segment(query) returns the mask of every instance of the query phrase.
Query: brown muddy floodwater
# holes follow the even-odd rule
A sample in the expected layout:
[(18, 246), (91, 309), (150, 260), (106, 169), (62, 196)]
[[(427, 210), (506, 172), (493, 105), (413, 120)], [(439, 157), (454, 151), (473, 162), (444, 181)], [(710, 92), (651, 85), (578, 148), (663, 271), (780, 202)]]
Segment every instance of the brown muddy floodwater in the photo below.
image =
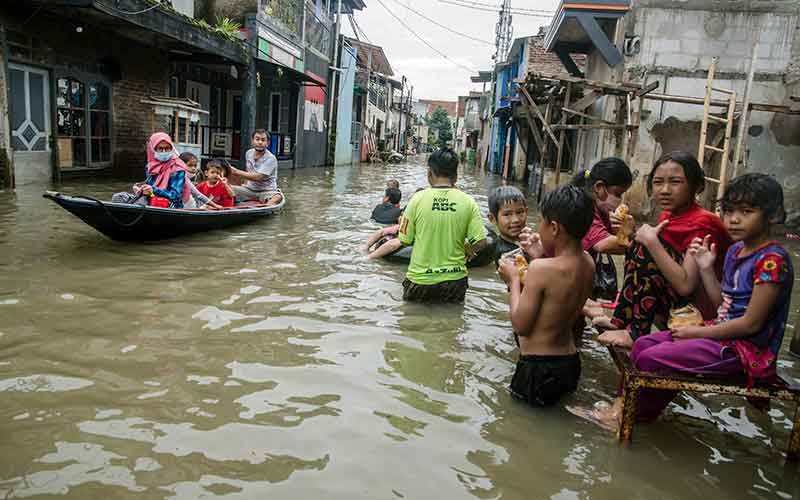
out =
[[(136, 498), (449, 499), (625, 499), (800, 498), (797, 468), (782, 465), (794, 407), (777, 404), (766, 414), (755, 411), (741, 398), (715, 396), (679, 397), (659, 423), (637, 427), (631, 447), (621, 448), (610, 434), (569, 414), (563, 406), (539, 411), (513, 402), (507, 392), (516, 354), (507, 311), (505, 289), (490, 267), (473, 271), (466, 305), (434, 307), (402, 303), (402, 265), (364, 261), (357, 248), (376, 226), (367, 220), (389, 177), (398, 178), (406, 195), (425, 183), (425, 168), (419, 164), (363, 166), (281, 172), (280, 184), (289, 201), (281, 216), (248, 226), (152, 244), (127, 244), (110, 241), (41, 196), (42, 187), (24, 187), (0, 194), (0, 497)], [(580, 388), (565, 403), (583, 405), (614, 397), (617, 375), (605, 350), (589, 339), (582, 348), (584, 367)], [(458, 183), (486, 209), (486, 194), (499, 180), (467, 170)], [(106, 197), (127, 184), (79, 181), (56, 187), (62, 191)], [(800, 364), (784, 353), (780, 364), (800, 376)], [(798, 296), (790, 323), (796, 324)]]

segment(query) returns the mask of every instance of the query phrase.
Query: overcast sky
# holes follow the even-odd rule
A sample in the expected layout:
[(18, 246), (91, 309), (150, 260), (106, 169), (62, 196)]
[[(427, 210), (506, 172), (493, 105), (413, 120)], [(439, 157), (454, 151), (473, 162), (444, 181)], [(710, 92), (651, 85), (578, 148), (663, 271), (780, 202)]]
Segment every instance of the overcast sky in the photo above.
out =
[[(453, 100), (471, 90), (481, 90), (481, 85), (471, 84), (469, 77), (475, 73), (466, 68), (490, 70), (492, 62), (491, 57), (494, 53), (495, 26), (499, 16), (495, 13), (476, 10), (443, 3), (439, 0), (364, 0), (368, 7), (355, 13), (355, 20), (368, 38), (367, 42), (382, 46), (397, 78), (404, 74), (408, 79), (409, 84), (414, 86), (414, 96), (419, 98)], [(513, 15), (513, 38), (537, 34), (539, 27), (549, 23), (549, 18)], [(512, 8), (554, 10), (558, 0), (512, 0)], [(402, 6), (409, 6), (425, 16), (453, 29), (491, 43), (491, 45), (471, 40), (454, 34), (424, 19)], [(413, 35), (390, 15), (387, 9), (405, 22), (408, 26), (458, 65), (441, 57)], [(344, 19), (342, 32), (347, 36), (354, 36), (348, 20)], [(502, 0), (469, 0), (474, 3), (499, 5)]]

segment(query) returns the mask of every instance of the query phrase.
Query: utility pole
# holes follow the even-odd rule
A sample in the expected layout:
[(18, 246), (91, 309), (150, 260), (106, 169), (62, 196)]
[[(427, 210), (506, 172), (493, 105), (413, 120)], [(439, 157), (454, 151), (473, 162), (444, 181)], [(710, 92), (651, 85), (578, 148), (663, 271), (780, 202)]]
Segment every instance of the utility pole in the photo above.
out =
[(405, 85), (406, 81), (406, 77), (403, 75), (401, 79), (401, 91), (399, 103), (399, 117), (397, 127), (398, 127), (397, 132), (396, 151), (400, 152), (402, 143), (401, 134), (404, 134), (402, 126), (403, 122), (404, 94)]
[(513, 35), (511, 8), (511, 0), (504, 0), (500, 9), (498, 21), (496, 25), (496, 38), (495, 42), (496, 48), (495, 59), (495, 63), (502, 63), (506, 58), (511, 47)]
[[(330, 157), (330, 151), (335, 151), (335, 144), (332, 144), (332, 133), (335, 127), (333, 123), (334, 113), (334, 107), (338, 105), (335, 98), (338, 90), (337, 86), (337, 78), (339, 69), (341, 67), (339, 55), (339, 41), (341, 26), (341, 0), (337, 0), (337, 7), (334, 40), (333, 51), (331, 59), (333, 68), (330, 69), (328, 82), (330, 86), (328, 90), (329, 98), (328, 120), (327, 127), (327, 138), (328, 152)], [(304, 4), (303, 9), (304, 17), (306, 8)]]

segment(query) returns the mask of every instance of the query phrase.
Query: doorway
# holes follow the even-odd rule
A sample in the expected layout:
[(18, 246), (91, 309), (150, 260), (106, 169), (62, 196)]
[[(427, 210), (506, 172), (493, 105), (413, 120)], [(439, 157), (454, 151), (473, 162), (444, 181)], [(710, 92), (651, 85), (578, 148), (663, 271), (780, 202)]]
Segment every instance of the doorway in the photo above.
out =
[(50, 93), (49, 76), (46, 70), (18, 64), (9, 63), (9, 112), (11, 135), (11, 146), (14, 164), (16, 184), (21, 185), (26, 184), (48, 182), (52, 179), (52, 156), (50, 144), (51, 131), (50, 116)]
[[(186, 96), (190, 99), (200, 104), (201, 109), (210, 112), (211, 104), (211, 90), (209, 85), (188, 80), (186, 82)], [(201, 141), (201, 145), (210, 145), (209, 114), (201, 114), (199, 122), (195, 122), (190, 125), (192, 129), (197, 126), (201, 127), (200, 133)], [(194, 130), (190, 130), (190, 136), (195, 137)]]
[(269, 132), (274, 133), (280, 132), (280, 122), (281, 100), (281, 94), (276, 92), (272, 92), (270, 96), (270, 109), (269, 128)]

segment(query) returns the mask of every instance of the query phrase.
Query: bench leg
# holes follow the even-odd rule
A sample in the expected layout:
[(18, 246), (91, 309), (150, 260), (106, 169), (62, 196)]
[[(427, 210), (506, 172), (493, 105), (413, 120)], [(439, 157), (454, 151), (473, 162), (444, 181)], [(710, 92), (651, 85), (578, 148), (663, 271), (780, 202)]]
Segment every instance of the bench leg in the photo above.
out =
[(800, 458), (800, 401), (796, 410), (792, 430), (789, 439), (789, 443), (787, 451), (787, 462), (797, 462)]
[(618, 434), (618, 441), (625, 443), (630, 442), (636, 417), (636, 403), (639, 390), (640, 389), (638, 380), (626, 374), (623, 379), (623, 392), (622, 396), (623, 400), (622, 414)]

